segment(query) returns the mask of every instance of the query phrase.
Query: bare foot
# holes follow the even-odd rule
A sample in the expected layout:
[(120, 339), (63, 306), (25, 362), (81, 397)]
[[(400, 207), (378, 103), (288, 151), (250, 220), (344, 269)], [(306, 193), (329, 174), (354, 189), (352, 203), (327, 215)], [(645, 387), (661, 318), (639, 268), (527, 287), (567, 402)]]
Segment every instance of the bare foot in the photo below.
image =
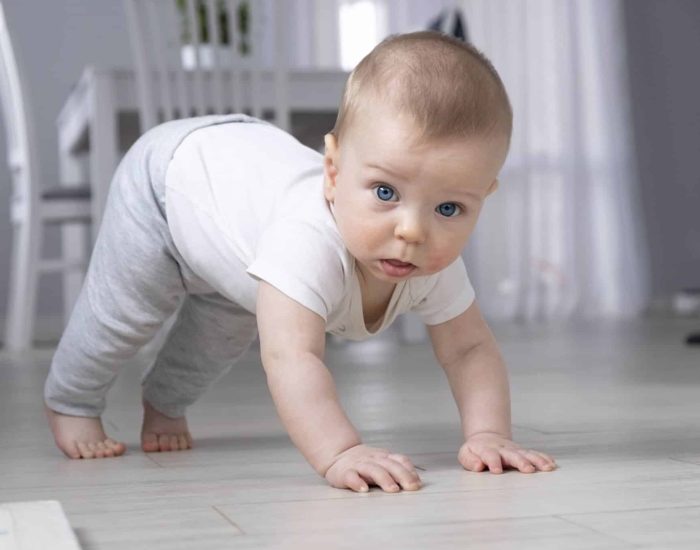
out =
[(143, 401), (144, 411), (144, 416), (141, 436), (142, 444), (142, 449), (146, 452), (159, 452), (185, 450), (192, 448), (192, 439), (188, 429), (186, 417), (172, 418), (164, 415), (152, 407), (146, 400)]
[(126, 448), (124, 444), (107, 437), (104, 431), (100, 418), (65, 415), (57, 412), (45, 406), (46, 412), (55, 441), (60, 450), (67, 456), (74, 459), (85, 458), (102, 458), (118, 456), (124, 454)]

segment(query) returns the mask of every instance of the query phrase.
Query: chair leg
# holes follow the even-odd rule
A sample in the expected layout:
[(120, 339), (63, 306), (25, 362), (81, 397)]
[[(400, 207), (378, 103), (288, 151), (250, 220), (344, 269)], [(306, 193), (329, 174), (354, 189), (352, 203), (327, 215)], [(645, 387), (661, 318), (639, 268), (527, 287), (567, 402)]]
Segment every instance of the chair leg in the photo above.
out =
[(5, 350), (10, 351), (25, 351), (32, 348), (36, 313), (36, 305), (38, 289), (39, 270), (39, 257), (41, 250), (41, 225), (35, 220), (25, 220), (15, 225), (13, 239), (13, 246), (11, 254), (11, 267), (7, 322), (5, 338)]

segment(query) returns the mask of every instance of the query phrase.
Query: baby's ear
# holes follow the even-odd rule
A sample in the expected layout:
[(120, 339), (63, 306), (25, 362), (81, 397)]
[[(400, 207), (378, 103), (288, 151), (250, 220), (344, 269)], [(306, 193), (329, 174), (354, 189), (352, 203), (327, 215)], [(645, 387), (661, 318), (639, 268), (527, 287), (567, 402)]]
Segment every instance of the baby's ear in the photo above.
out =
[(331, 156), (335, 157), (337, 153), (337, 149), (338, 145), (336, 136), (332, 131), (324, 135), (324, 156)]
[(332, 133), (328, 133), (324, 137), (325, 150), (324, 155), (324, 193), (328, 201), (333, 202), (337, 173), (337, 141), (335, 137)]

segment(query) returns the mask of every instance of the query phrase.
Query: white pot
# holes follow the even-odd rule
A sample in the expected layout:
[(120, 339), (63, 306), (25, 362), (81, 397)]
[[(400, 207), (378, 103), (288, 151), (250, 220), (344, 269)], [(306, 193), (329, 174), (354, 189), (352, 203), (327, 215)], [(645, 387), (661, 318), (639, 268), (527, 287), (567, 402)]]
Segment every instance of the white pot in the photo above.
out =
[[(221, 46), (214, 47), (209, 44), (201, 44), (198, 46), (199, 56), (199, 69), (212, 69), (214, 66), (214, 54), (216, 49), (218, 65), (222, 65), (222, 61), (228, 53), (228, 49)], [(197, 66), (197, 59), (195, 46), (191, 44), (186, 44), (181, 47), (181, 59), (182, 65), (185, 70), (194, 70)]]

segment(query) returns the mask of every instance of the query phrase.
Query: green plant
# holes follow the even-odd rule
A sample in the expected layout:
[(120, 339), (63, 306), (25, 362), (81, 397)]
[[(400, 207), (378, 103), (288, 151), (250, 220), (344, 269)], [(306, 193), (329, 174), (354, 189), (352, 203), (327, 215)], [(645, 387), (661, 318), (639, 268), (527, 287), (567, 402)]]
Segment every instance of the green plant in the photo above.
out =
[[(250, 53), (250, 18), (249, 3), (246, 1), (239, 4), (236, 15), (236, 28), (239, 37), (238, 46), (239, 51), (243, 56)], [(203, 44), (211, 43), (208, 13), (208, 6), (201, 0), (195, 0), (195, 16), (197, 24), (196, 28), (198, 33), (199, 42)], [(216, 5), (216, 21), (219, 27), (219, 37), (221, 45), (228, 45), (232, 42), (229, 33), (229, 13), (227, 3), (223, 0), (217, 0)], [(181, 38), (184, 45), (193, 43), (192, 34), (193, 26), (187, 6), (188, 0), (176, 0), (176, 4), (181, 16), (182, 25), (181, 32)]]

